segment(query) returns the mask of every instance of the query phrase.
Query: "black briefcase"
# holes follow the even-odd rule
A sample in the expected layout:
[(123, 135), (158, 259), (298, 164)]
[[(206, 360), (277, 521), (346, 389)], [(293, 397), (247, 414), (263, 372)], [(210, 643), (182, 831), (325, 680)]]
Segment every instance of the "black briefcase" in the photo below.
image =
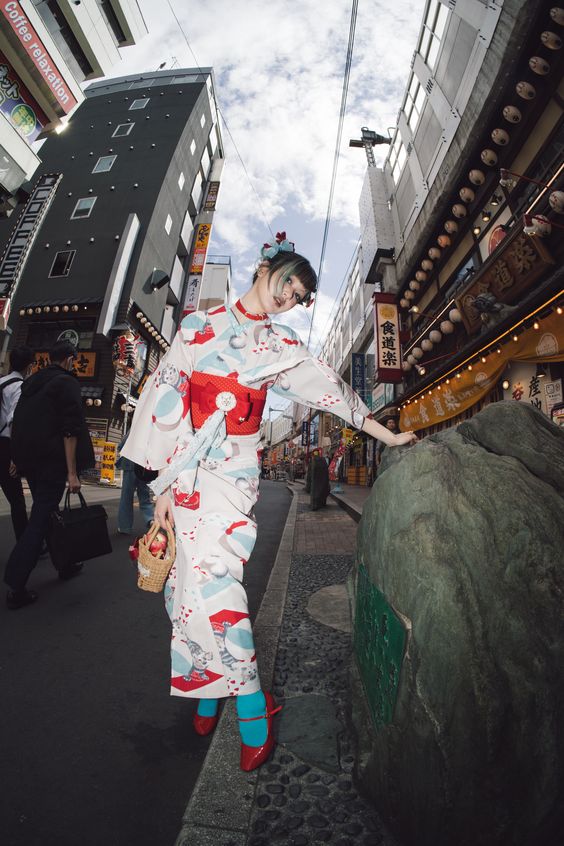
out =
[(60, 571), (73, 564), (108, 554), (112, 551), (107, 525), (107, 514), (105, 508), (100, 504), (88, 506), (82, 494), (78, 493), (80, 500), (80, 507), (71, 509), (70, 502), (70, 492), (67, 488), (63, 509), (52, 512), (47, 542), (50, 555), (55, 567)]

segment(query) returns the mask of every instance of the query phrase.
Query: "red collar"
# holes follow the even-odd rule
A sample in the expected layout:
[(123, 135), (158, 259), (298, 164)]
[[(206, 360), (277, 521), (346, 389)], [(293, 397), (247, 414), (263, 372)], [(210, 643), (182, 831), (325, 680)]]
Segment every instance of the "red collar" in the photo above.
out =
[(242, 304), (240, 298), (235, 304), (235, 308), (246, 317), (251, 320), (258, 321), (265, 320), (269, 316), (265, 313), (259, 314), (254, 314), (247, 311)]

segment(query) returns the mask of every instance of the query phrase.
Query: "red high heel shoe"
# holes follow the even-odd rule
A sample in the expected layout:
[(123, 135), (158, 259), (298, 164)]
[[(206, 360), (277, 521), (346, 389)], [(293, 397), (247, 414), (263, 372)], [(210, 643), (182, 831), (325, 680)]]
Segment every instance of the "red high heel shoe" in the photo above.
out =
[(196, 733), (201, 736), (206, 736), (212, 733), (218, 722), (218, 714), (212, 717), (202, 716), (195, 712), (193, 716), (193, 727)]
[(272, 716), (282, 710), (282, 706), (277, 706), (274, 698), (271, 693), (265, 693), (266, 705), (266, 714), (257, 717), (247, 718), (237, 718), (242, 722), (250, 721), (267, 718), (267, 738), (264, 744), (258, 747), (252, 747), (241, 743), (240, 769), (244, 771), (249, 772), (261, 766), (269, 757), (274, 749), (275, 743), (272, 728)]

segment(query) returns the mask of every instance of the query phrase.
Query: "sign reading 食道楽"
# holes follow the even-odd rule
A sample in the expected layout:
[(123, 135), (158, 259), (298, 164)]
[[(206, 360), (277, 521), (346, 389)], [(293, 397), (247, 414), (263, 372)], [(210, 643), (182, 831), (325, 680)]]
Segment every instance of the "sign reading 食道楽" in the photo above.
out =
[(26, 16), (20, 4), (14, 0), (0, 0), (0, 11), (9, 23), (24, 52), (28, 56), (45, 80), (64, 113), (68, 114), (77, 104), (77, 100), (63, 80), (62, 76), (38, 35)]
[(377, 293), (374, 297), (374, 328), (376, 364), (376, 381), (387, 383), (401, 382), (403, 378), (400, 347), (398, 310), (393, 294)]
[(27, 258), (45, 215), (52, 201), (59, 183), (62, 178), (62, 174), (43, 174), (35, 185), (22, 213), (15, 224), (3, 254), (0, 259), (0, 296), (8, 296), (13, 297), (22, 273)]

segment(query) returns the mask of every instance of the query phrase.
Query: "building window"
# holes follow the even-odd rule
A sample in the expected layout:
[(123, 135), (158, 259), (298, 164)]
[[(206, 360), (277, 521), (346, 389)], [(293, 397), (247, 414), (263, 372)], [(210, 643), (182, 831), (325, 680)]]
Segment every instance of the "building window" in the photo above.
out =
[(127, 40), (124, 32), (114, 11), (109, 0), (96, 0), (98, 6), (101, 14), (110, 32), (115, 45), (117, 48)]
[(178, 179), (178, 185), (180, 190), (182, 190), (185, 183), (185, 179), (184, 174), (185, 173), (181, 172)]
[(71, 266), (75, 256), (76, 250), (60, 251), (56, 253), (49, 275), (50, 278), (54, 277), (69, 276)]
[(132, 101), (131, 105), (129, 106), (129, 110), (144, 109), (149, 102), (150, 98), (139, 98)]
[(63, 11), (56, 0), (34, 0), (33, 4), (61, 54), (77, 81), (81, 82), (93, 74), (93, 69), (87, 57), (67, 21)]
[(193, 156), (196, 150), (196, 144), (194, 139), (193, 139), (190, 145), (190, 151)]
[(389, 163), (392, 170), (392, 174), (395, 184), (398, 184), (400, 175), (403, 169), (404, 164), (407, 158), (407, 153), (405, 147), (402, 142), (399, 132), (396, 132), (389, 156)]
[(71, 215), (71, 219), (85, 218), (89, 217), (97, 198), (95, 197), (89, 197), (87, 198), (82, 198), (78, 200)]
[(113, 155), (111, 156), (104, 156), (99, 158), (94, 167), (92, 173), (97, 173), (108, 172), (112, 167), (118, 155)]
[(206, 122), (206, 118), (205, 114), (202, 114), (200, 121), (200, 123), (203, 130), (204, 127)]
[(165, 232), (169, 235), (171, 231), (172, 225), (172, 219), (170, 215), (167, 215), (164, 228), (165, 228)]
[(121, 137), (126, 136), (130, 134), (135, 124), (134, 122), (130, 122), (132, 123), (118, 124), (118, 125), (112, 134), (112, 137)]

